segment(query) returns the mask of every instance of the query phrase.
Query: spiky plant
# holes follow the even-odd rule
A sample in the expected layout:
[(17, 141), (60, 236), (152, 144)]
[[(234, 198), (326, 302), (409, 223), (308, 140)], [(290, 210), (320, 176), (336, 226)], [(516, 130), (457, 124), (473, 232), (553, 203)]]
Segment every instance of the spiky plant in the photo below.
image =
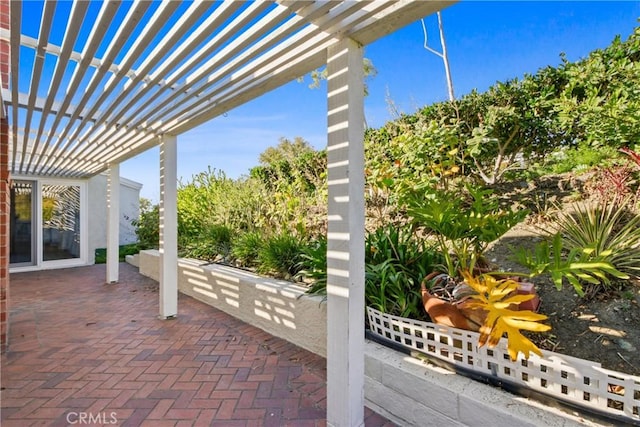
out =
[(578, 250), (582, 252), (587, 260), (596, 260), (608, 262), (617, 270), (640, 278), (640, 215), (631, 214), (623, 205), (602, 205), (588, 206), (584, 204), (578, 204), (574, 213), (561, 215), (557, 222), (557, 231), (562, 234), (564, 247), (569, 250)]

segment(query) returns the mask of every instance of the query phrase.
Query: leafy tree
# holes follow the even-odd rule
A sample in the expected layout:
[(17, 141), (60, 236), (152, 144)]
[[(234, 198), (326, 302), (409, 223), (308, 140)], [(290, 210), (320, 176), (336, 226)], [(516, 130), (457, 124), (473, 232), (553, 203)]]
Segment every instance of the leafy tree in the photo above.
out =
[(259, 155), (259, 163), (263, 166), (273, 166), (282, 162), (291, 162), (299, 156), (315, 151), (308, 141), (305, 140), (301, 137), (297, 136), (292, 141), (287, 138), (281, 137), (277, 146), (273, 147), (269, 147)]
[(250, 176), (261, 184), (264, 194), (260, 217), (260, 225), (266, 229), (279, 231), (296, 230), (300, 234), (322, 235), (326, 227), (326, 150), (316, 150), (306, 141), (299, 136), (291, 140), (282, 137), (277, 147), (269, 147), (259, 156), (260, 165), (251, 169)]
[[(503, 82), (498, 82), (483, 93), (473, 91), (457, 100), (432, 104), (411, 115), (404, 115), (380, 129), (368, 132), (368, 161), (381, 166), (379, 171), (371, 172), (375, 183), (388, 181), (394, 165), (407, 168), (407, 160), (392, 147), (399, 144), (411, 147), (416, 157), (412, 163), (423, 170), (453, 171), (491, 185), (503, 180), (507, 171), (533, 160), (542, 158), (561, 147), (576, 147), (580, 143), (618, 148), (640, 140), (640, 26), (627, 41), (622, 42), (618, 36), (607, 49), (594, 51), (585, 59), (572, 63), (562, 56), (563, 62), (560, 67), (545, 67), (534, 74)], [(454, 133), (459, 141), (437, 137), (443, 133)], [(433, 158), (433, 153), (450, 153), (444, 164), (441, 155)], [(416, 149), (419, 144), (429, 146)]]
[(158, 204), (154, 204), (148, 199), (144, 198), (140, 198), (140, 211), (139, 218), (132, 221), (132, 224), (135, 228), (136, 235), (138, 239), (138, 245), (139, 249), (155, 249), (159, 247), (159, 208)]
[(606, 49), (593, 51), (587, 58), (573, 63), (568, 61), (562, 56), (563, 63), (558, 69), (565, 75), (566, 83), (553, 106), (557, 112), (559, 126), (568, 130), (577, 142), (583, 141), (596, 146), (612, 146), (617, 148), (637, 142), (640, 138), (640, 27), (637, 27), (629, 39), (623, 42), (618, 35)]
[(250, 230), (254, 229), (261, 206), (263, 202), (261, 198), (263, 194), (259, 183), (251, 179), (241, 179), (235, 180), (227, 177), (223, 172), (208, 167), (208, 170), (193, 176), (190, 182), (185, 183), (180, 182), (178, 193), (178, 231), (180, 238), (184, 240), (201, 235), (213, 225), (223, 225), (235, 231)]

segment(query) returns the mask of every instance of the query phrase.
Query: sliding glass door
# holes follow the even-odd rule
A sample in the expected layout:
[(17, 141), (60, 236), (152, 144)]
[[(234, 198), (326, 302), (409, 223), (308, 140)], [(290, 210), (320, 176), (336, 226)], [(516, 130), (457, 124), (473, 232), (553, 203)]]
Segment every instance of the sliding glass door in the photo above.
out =
[(76, 185), (57, 185), (43, 184), (42, 189), (42, 239), (43, 261), (59, 260), (80, 258), (81, 233), (80, 228), (80, 187)]
[(13, 266), (28, 266), (36, 264), (36, 245), (35, 236), (36, 224), (35, 197), (35, 181), (16, 181), (12, 182), (10, 193), (10, 264)]
[(81, 182), (42, 180), (25, 180), (17, 179), (12, 181), (11, 192), (10, 245), (10, 268), (40, 268), (63, 267), (83, 264), (86, 260), (86, 216), (84, 208), (86, 184)]

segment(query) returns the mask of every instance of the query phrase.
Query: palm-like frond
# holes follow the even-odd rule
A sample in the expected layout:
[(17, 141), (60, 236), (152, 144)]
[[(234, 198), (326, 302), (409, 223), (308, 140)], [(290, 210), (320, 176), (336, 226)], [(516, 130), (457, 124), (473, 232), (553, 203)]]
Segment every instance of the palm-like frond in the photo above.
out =
[(518, 354), (522, 353), (526, 359), (533, 353), (541, 356), (542, 354), (538, 347), (521, 333), (521, 329), (536, 332), (543, 332), (549, 330), (550, 326), (538, 322), (547, 319), (547, 316), (527, 310), (519, 311), (510, 308), (535, 297), (532, 295), (517, 295), (518, 283), (510, 279), (498, 280), (490, 275), (482, 275), (476, 278), (467, 272), (462, 272), (466, 283), (478, 293), (470, 297), (475, 301), (467, 303), (467, 307), (481, 309), (487, 312), (487, 317), (480, 330), (479, 346), (486, 345), (493, 347), (498, 344), (502, 336), (506, 334), (508, 341), (507, 345), (509, 354), (512, 360), (516, 360)]

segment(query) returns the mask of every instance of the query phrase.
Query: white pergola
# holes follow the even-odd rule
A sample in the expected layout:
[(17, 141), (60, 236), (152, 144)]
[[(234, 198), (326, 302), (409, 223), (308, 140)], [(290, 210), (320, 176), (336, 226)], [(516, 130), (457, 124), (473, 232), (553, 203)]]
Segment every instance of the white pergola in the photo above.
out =
[(161, 193), (161, 232), (160, 317), (165, 318), (177, 315), (177, 266), (176, 151), (178, 135), (326, 64), (328, 68), (328, 165), (329, 196), (328, 271), (328, 392), (327, 424), (337, 426), (363, 426), (364, 386), (364, 135), (362, 47), (410, 23), (450, 5), (453, 1), (314, 1), (282, 0), (245, 2), (117, 1), (92, 2), (84, 1), (11, 2), (10, 28), (0, 28), (0, 40), (8, 40), (10, 47), (10, 81), (0, 81), (1, 117), (6, 117), (11, 129), (7, 140), (11, 175), (74, 178), (87, 178), (109, 170), (108, 208), (109, 212), (107, 282), (118, 281), (118, 212), (119, 164), (152, 147), (160, 145)]

